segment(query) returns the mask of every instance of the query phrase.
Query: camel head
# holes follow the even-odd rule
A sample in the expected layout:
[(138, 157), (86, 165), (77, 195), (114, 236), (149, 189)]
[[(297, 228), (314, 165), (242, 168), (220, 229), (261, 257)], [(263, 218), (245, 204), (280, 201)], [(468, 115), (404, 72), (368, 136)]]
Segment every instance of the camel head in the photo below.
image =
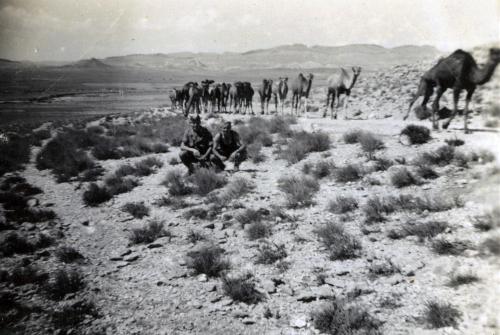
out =
[(354, 67), (352, 67), (353, 74), (356, 76), (359, 76), (361, 72), (361, 70), (362, 68), (358, 66)]
[(489, 59), (495, 63), (499, 63), (500, 61), (500, 48), (491, 48), (489, 51)]

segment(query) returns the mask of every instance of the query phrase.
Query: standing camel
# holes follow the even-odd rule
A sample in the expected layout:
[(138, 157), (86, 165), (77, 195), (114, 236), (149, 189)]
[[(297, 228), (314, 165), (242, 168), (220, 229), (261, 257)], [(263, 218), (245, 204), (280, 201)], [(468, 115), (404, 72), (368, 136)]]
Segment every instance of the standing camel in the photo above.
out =
[(214, 80), (213, 80), (206, 79), (201, 82), (201, 98), (203, 106), (203, 110), (205, 113), (209, 111), (208, 110), (210, 99), (210, 85), (214, 83)]
[(169, 93), (169, 97), (171, 101), (171, 110), (173, 111), (177, 110), (177, 104), (179, 100), (180, 92), (175, 88), (173, 88)]
[(243, 83), (239, 81), (233, 84), (229, 89), (229, 99), (230, 113), (231, 111), (234, 113), (239, 113), (241, 108), (242, 101), (243, 87)]
[(184, 112), (184, 115), (187, 117), (191, 110), (191, 107), (198, 114), (200, 114), (200, 108), (201, 90), (199, 87), (197, 82), (189, 82), (184, 86), (183, 91), (185, 91), (185, 95), (186, 105)]
[(253, 103), (254, 90), (252, 87), (250, 82), (243, 82), (242, 97), (243, 102), (245, 109), (245, 115), (250, 108), (251, 114), (254, 114), (253, 109)]
[(260, 95), (261, 109), (261, 114), (269, 114), (269, 102), (271, 98), (272, 94), (272, 89), (273, 81), (268, 79), (263, 79), (261, 84), (258, 89), (259, 97)]
[(229, 93), (231, 86), (231, 84), (229, 83), (225, 83), (223, 82), (221, 86), (221, 98), (222, 112), (228, 113), (227, 112), (227, 106), (229, 97)]
[(453, 110), (451, 115), (448, 120), (443, 123), (443, 129), (447, 129), (457, 112), (458, 101), (462, 90), (466, 90), (466, 94), (465, 107), (463, 112), (464, 116), (464, 132), (469, 134), (467, 121), (469, 104), (477, 85), (482, 85), (486, 83), (491, 79), (496, 67), (500, 61), (500, 48), (493, 48), (489, 50), (489, 58), (486, 64), (480, 68), (478, 66), (471, 54), (459, 49), (455, 51), (447, 57), (442, 59), (422, 76), (417, 93), (411, 100), (409, 109), (404, 119), (405, 121), (410, 114), (412, 105), (414, 104), (418, 97), (423, 96), (423, 100), (421, 106), (425, 109), (428, 102), (436, 87), (436, 96), (432, 105), (432, 119), (433, 129), (439, 129), (439, 125), (436, 119), (436, 115), (439, 109), (439, 101), (444, 92), (450, 87), (453, 91)]
[(344, 119), (347, 119), (347, 114), (346, 110), (348, 97), (350, 96), (351, 91), (355, 84), (357, 79), (359, 76), (361, 71), (361, 67), (352, 67), (352, 76), (348, 71), (343, 68), (338, 69), (335, 73), (328, 77), (327, 82), (327, 97), (326, 108), (323, 114), (323, 117), (326, 117), (327, 110), (326, 109), (330, 106), (330, 114), (332, 119), (337, 117), (337, 111), (335, 107), (335, 100), (337, 100), (337, 110), (340, 105), (340, 95), (345, 93), (345, 97), (343, 103)]
[(307, 114), (307, 100), (311, 89), (312, 81), (314, 77), (311, 72), (306, 78), (302, 73), (298, 73), (300, 74), (294, 80), (291, 85), (292, 97), (292, 115), (294, 107), (298, 117), (299, 111), (302, 105), (302, 97), (306, 98), (305, 99), (305, 111)]
[(288, 79), (289, 78), (285, 77), (284, 78), (280, 77), (278, 83), (273, 85), (272, 88), (272, 93), (274, 100), (276, 113), (278, 114), (278, 106), (281, 105), (281, 111), (283, 115), (284, 107), (284, 102), (286, 98), (288, 91)]

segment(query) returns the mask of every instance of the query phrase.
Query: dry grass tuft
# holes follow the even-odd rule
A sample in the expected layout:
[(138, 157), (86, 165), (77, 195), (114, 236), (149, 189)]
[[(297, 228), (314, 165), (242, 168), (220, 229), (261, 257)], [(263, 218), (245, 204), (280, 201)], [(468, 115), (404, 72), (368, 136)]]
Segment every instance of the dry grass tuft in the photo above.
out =
[(361, 249), (361, 243), (353, 236), (347, 233), (342, 225), (332, 222), (330, 222), (315, 231), (323, 244), (327, 249), (330, 255), (330, 260), (344, 260), (359, 257), (359, 253)]
[(462, 313), (452, 305), (448, 303), (432, 302), (427, 302), (424, 317), (428, 325), (432, 328), (452, 327), (456, 328), (458, 325), (458, 321), (461, 317)]
[(252, 275), (249, 274), (238, 277), (234, 277), (224, 276), (222, 279), (223, 288), (226, 294), (231, 297), (235, 301), (242, 302), (248, 304), (255, 304), (263, 300), (263, 295), (256, 289), (254, 281)]
[(129, 236), (130, 242), (133, 244), (146, 244), (154, 242), (157, 239), (164, 236), (169, 236), (169, 232), (165, 230), (163, 222), (156, 220), (151, 220), (148, 224), (140, 228), (132, 229), (131, 233)]
[(281, 177), (278, 181), (278, 187), (280, 191), (284, 192), (287, 200), (288, 206), (293, 208), (298, 207), (302, 207), (307, 206), (312, 204), (314, 195), (319, 191), (319, 183), (314, 179), (308, 176), (301, 175), (303, 176), (299, 176)]
[(194, 270), (195, 274), (205, 274), (210, 277), (219, 277), (224, 272), (230, 268), (230, 264), (223, 256), (225, 250), (221, 248), (213, 246), (205, 246), (196, 251), (189, 252), (187, 255), (189, 258), (188, 267)]
[(358, 203), (356, 199), (352, 197), (340, 196), (338, 196), (334, 199), (329, 201), (328, 205), (327, 206), (328, 211), (329, 211), (336, 214), (342, 214), (350, 212), (358, 208)]

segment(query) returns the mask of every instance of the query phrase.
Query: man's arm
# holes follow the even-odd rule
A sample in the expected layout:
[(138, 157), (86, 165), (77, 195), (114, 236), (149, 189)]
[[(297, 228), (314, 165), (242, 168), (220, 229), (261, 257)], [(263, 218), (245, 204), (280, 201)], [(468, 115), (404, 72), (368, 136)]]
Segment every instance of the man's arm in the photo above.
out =
[(189, 137), (187, 130), (184, 134), (183, 139), (181, 143), (180, 149), (183, 151), (188, 151), (192, 152), (195, 156), (199, 156), (200, 154), (198, 150), (189, 146), (189, 141), (188, 137)]
[(224, 156), (217, 151), (217, 147), (218, 147), (221, 140), (221, 136), (220, 133), (216, 135), (214, 140), (213, 143), (212, 151), (217, 157), (223, 161), (224, 161), (228, 158)]
[(238, 149), (233, 152), (231, 156), (240, 152), (246, 148), (246, 145), (243, 145), (240, 140), (239, 134), (236, 132), (234, 132), (234, 138), (235, 142), (238, 147)]

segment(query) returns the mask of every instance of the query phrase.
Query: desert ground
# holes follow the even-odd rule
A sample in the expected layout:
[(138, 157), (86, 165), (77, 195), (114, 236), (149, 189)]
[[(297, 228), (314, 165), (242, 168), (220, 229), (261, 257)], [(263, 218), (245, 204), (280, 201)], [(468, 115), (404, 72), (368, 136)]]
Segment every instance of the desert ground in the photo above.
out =
[[(414, 112), (406, 122), (402, 120), (419, 78), (434, 61), (425, 61), (362, 72), (339, 119), (322, 118), (326, 97), (324, 80), (313, 84), (307, 112), (293, 117), (287, 102), (284, 114), (259, 115), (260, 105), (254, 100), (255, 116), (236, 114), (201, 114), (203, 125), (216, 132), (225, 119), (231, 121), (248, 147), (249, 157), (235, 173), (230, 162), (223, 173), (201, 170), (190, 177), (178, 158), (185, 119), (165, 102), (145, 101), (138, 112), (88, 113), (84, 117), (44, 119), (29, 123), (4, 123), (2, 150), (13, 159), (2, 165), (0, 181), (0, 257), (0, 329), (2, 334), (500, 334), (498, 303), (500, 296), (500, 229), (498, 199), (500, 143), (498, 130), (500, 81), (498, 74), (474, 94), (469, 123), (473, 134), (463, 134), (463, 116), (456, 117), (448, 130), (431, 130), (430, 120), (419, 120)], [(440, 104), (451, 108), (451, 95), (445, 95)]]

